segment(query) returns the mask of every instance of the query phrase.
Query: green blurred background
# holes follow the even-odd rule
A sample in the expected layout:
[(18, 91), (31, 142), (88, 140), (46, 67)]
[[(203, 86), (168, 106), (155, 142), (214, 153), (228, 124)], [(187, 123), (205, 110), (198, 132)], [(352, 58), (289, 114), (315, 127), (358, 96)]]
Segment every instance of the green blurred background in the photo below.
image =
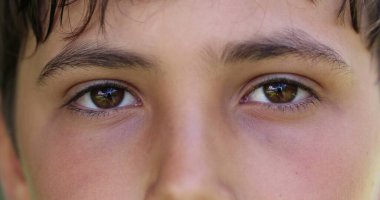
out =
[(4, 198), (2, 196), (1, 187), (0, 189), (0, 200), (4, 200)]

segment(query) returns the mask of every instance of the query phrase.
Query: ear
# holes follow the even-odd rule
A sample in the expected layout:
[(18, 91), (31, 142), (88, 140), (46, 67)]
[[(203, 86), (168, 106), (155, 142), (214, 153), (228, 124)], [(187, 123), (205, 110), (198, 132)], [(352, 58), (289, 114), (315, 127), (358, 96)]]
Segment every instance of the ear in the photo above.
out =
[(5, 199), (10, 200), (30, 200), (28, 188), (21, 169), (20, 163), (17, 157), (11, 142), (6, 131), (5, 123), (1, 114), (0, 115), (0, 180)]

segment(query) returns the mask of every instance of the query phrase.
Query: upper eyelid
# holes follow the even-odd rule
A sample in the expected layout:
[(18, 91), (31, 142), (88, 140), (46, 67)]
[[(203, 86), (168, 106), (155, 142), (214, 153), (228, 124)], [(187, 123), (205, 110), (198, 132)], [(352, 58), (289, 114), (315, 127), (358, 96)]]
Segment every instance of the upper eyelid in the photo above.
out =
[(269, 74), (265, 74), (258, 76), (255, 77), (249, 80), (248, 83), (255, 82), (263, 83), (264, 82), (273, 82), (273, 80), (283, 80), (295, 82), (300, 82), (300, 83), (308, 81), (309, 82), (314, 82), (319, 85), (318, 83), (314, 81), (309, 78), (298, 74), (288, 73), (273, 73)]
[(272, 78), (274, 79), (269, 79), (264, 81), (260, 83), (256, 86), (255, 87), (256, 89), (261, 87), (267, 84), (278, 82), (285, 82), (289, 84), (297, 84), (299, 86), (308, 88), (304, 84), (299, 82), (300, 81), (295, 81), (290, 79), (284, 78)]
[(267, 84), (273, 83), (280, 82), (284, 81), (289, 84), (296, 84), (298, 88), (299, 87), (305, 90), (314, 94), (315, 92), (314, 93), (313, 89), (298, 81), (296, 81), (289, 79), (284, 79), (286, 78), (282, 79), (280, 78), (278, 79), (268, 80), (264, 82), (259, 84), (256, 88), (257, 89), (262, 87)]

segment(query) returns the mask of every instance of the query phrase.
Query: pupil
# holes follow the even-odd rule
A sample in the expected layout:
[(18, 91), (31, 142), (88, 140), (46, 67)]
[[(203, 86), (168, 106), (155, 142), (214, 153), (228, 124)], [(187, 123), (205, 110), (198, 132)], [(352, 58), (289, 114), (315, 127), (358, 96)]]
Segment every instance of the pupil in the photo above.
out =
[(105, 88), (101, 88), (91, 91), (91, 99), (96, 106), (103, 109), (108, 109), (116, 107), (121, 103), (124, 97), (124, 90), (116, 88), (107, 87)]
[(298, 89), (297, 85), (278, 82), (279, 83), (272, 83), (265, 85), (264, 86), (264, 92), (266, 97), (273, 103), (288, 103), (294, 100), (297, 94)]

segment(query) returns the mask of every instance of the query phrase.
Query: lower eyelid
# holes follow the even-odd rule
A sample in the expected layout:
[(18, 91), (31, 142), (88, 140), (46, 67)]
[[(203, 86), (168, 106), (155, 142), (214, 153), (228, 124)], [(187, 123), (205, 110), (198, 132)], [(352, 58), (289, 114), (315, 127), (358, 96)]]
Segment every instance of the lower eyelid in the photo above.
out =
[(306, 100), (302, 102), (286, 104), (275, 104), (255, 102), (241, 105), (242, 110), (244, 114), (250, 118), (255, 118), (274, 121), (278, 121), (299, 120), (304, 119), (309, 116), (313, 115), (320, 107), (321, 102), (313, 97), (311, 97)]
[(71, 112), (72, 115), (82, 117), (80, 118), (91, 119), (108, 118), (116, 113), (121, 112), (120, 109), (116, 109), (107, 111), (99, 110), (101, 111), (88, 110), (73, 106), (69, 106), (68, 105), (67, 110)]
[[(136, 112), (135, 107), (130, 107), (130, 109), (126, 109), (127, 106), (104, 110), (95, 110), (83, 108), (70, 104), (66, 106), (66, 110), (70, 111), (73, 115), (79, 116), (85, 118), (91, 119), (104, 118), (111, 118), (119, 116), (117, 113), (124, 113), (123, 116), (130, 116), (134, 113)], [(137, 104), (136, 107), (140, 107), (140, 104)]]

